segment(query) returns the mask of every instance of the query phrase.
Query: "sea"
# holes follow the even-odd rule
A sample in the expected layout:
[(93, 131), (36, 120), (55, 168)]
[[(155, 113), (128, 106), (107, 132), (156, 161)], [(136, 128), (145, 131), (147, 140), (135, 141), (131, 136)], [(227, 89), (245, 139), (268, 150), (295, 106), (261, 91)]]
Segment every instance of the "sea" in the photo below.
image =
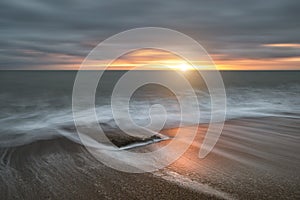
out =
[[(38, 140), (56, 137), (60, 137), (62, 133), (60, 130), (64, 127), (74, 124), (72, 109), (72, 93), (77, 71), (0, 71), (0, 147), (8, 147), (22, 145)], [(221, 71), (226, 93), (226, 120), (231, 119), (249, 117), (276, 116), (285, 117), (300, 117), (300, 71)], [(137, 89), (130, 99), (130, 105), (129, 109), (130, 115), (135, 123), (141, 126), (146, 126), (150, 120), (160, 120), (161, 114), (149, 116), (149, 110), (152, 105), (157, 104), (162, 105), (167, 113), (167, 117), (164, 128), (170, 128), (177, 127), (180, 123), (180, 106), (174, 93), (166, 87), (148, 84)], [(117, 81), (128, 71), (106, 71), (100, 80), (95, 97), (95, 108), (99, 122), (113, 128), (117, 126), (114, 120), (111, 107), (111, 97), (112, 91)], [(190, 105), (192, 110), (197, 105), (200, 111), (201, 119), (199, 119), (199, 123), (209, 123), (211, 111), (210, 95), (201, 78), (193, 78), (198, 76), (197, 72), (184, 72), (193, 85), (193, 90), (197, 95), (199, 104), (195, 105)], [(137, 78), (140, 73), (149, 73), (149, 76), (158, 76), (163, 79), (172, 79), (173, 72), (166, 71), (152, 72), (136, 72)], [(184, 91), (180, 93), (183, 96), (189, 96), (188, 92)]]

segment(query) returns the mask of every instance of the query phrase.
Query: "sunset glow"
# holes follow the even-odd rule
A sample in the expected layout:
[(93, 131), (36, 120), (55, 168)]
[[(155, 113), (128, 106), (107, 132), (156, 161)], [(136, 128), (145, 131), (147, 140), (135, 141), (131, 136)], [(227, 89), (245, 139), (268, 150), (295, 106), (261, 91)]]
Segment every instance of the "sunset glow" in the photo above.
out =
[(269, 47), (281, 47), (296, 48), (300, 48), (300, 44), (296, 43), (278, 43), (276, 44), (265, 44), (262, 46)]
[(178, 67), (181, 71), (185, 71), (189, 69), (191, 67), (187, 64), (184, 63), (178, 66)]
[[(144, 49), (131, 52), (122, 56), (117, 59), (107, 67), (108, 70), (129, 70), (133, 69), (138, 70), (167, 70), (171, 69), (185, 71), (194, 69), (194, 67), (187, 63), (188, 62), (176, 55), (166, 51), (151, 49)], [(212, 63), (209, 63), (200, 59), (195, 61), (191, 61), (197, 69), (206, 70), (212, 70), (216, 69), (221, 70), (294, 70), (299, 70), (300, 62), (300, 57), (298, 56), (271, 58), (260, 59), (252, 58), (232, 58), (231, 55), (225, 54), (210, 54), (216, 66), (212, 66)], [(48, 63), (43, 65), (38, 66), (31, 69), (50, 70), (48, 69), (61, 70), (78, 70), (83, 60), (83, 58), (79, 56), (74, 56), (55, 53), (52, 53), (46, 56)], [(93, 60), (88, 62), (89, 70), (104, 70), (106, 67), (107, 60)], [(285, 48), (294, 48), (290, 50), (297, 50), (296, 48), (300, 48), (300, 44), (265, 44), (264, 47)], [(34, 51), (29, 51), (25, 50), (20, 52), (29, 56), (37, 56), (42, 57), (45, 55), (36, 50)], [(57, 64), (52, 64), (53, 59), (60, 62)]]
[[(107, 66), (107, 69), (112, 70), (160, 70), (180, 70), (182, 71), (193, 70), (194, 68), (192, 64), (198, 68), (205, 69), (216, 69), (212, 62), (206, 59), (195, 61), (187, 61), (177, 55), (167, 51), (152, 49), (143, 49), (130, 52), (122, 56), (115, 60)], [(89, 69), (105, 69), (106, 63), (110, 62), (107, 60), (97, 60), (95, 61), (89, 61), (89, 63), (85, 63), (85, 65), (89, 65)], [(188, 63), (191, 62), (191, 64)]]
[[(215, 65), (211, 62), (204, 59), (202, 60), (190, 61), (195, 67), (195, 68), (182, 58), (170, 52), (160, 50), (150, 49), (140, 49), (142, 50), (137, 50), (124, 55), (115, 60), (107, 66), (108, 70), (169, 70), (171, 69), (184, 71), (196, 69), (207, 70), (277, 70), (282, 70), (284, 65), (284, 69), (289, 70), (295, 70), (299, 69), (300, 63), (300, 57), (289, 57), (261, 59), (239, 58), (231, 58), (230, 55), (220, 54), (212, 54), (211, 56), (213, 60)], [(93, 61), (89, 61), (88, 65), (90, 70), (103, 70), (108, 62), (107, 60), (95, 60)], [(71, 69), (77, 69), (81, 66), (78, 63), (77, 67), (71, 66)]]

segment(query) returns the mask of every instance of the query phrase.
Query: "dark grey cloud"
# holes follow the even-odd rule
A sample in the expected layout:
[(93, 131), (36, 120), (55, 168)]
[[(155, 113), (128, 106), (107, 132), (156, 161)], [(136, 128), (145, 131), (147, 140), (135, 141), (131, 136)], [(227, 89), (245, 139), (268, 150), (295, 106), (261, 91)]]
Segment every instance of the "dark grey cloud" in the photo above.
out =
[[(212, 54), (228, 54), (228, 59), (235, 58), (253, 58), (258, 59), (300, 56), (299, 49), (291, 48), (283, 48), (265, 47), (261, 44), (274, 43), (300, 43), (300, 1), (283, 0), (261, 1), (256, 0), (250, 1), (199, 1), (195, 0), (179, 1), (166, 1), (154, 0), (150, 1), (138, 0), (117, 0), (97, 1), (87, 0), (83, 1), (75, 0), (54, 0), (50, 1), (42, 0), (2, 0), (0, 4), (0, 69), (26, 69), (44, 65), (50, 66), (57, 64), (74, 64), (84, 58), (87, 54), (97, 43), (114, 34), (131, 28), (147, 26), (157, 26), (175, 29), (189, 35), (198, 41)], [(71, 59), (54, 59), (57, 54), (64, 55)]]

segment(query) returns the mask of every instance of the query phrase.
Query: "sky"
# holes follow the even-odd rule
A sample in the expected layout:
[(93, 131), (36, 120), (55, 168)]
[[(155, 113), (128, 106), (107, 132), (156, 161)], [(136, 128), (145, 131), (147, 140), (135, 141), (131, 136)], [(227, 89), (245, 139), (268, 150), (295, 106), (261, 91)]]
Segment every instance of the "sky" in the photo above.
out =
[[(237, 0), (215, 1), (188, 0), (184, 1), (140, 0), (109, 0), (105, 1), (77, 0), (1, 0), (0, 5), (0, 69), (55, 69), (77, 69), (86, 56), (98, 43), (115, 34), (129, 29), (141, 27), (162, 27), (177, 30), (193, 38), (202, 45), (213, 59), (218, 69), (243, 70), (300, 70), (300, 1), (296, 0), (244, 1)], [(131, 64), (125, 61), (123, 66), (121, 61), (116, 69), (125, 69)], [(149, 52), (145, 51), (142, 57), (147, 57)], [(155, 59), (152, 52), (150, 58)]]

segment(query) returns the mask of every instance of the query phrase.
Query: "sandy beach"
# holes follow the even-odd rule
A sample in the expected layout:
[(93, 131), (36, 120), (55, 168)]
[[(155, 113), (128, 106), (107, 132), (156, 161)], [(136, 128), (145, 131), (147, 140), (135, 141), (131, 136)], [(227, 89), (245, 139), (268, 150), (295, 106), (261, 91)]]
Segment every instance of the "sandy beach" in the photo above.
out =
[[(63, 138), (40, 141), (18, 147), (1, 149), (1, 177), (0, 181), (1, 199), (295, 199), (299, 198), (300, 180), (299, 174), (300, 170), (299, 145), (300, 139), (298, 135), (299, 125), (297, 118), (282, 118), (271, 117), (267, 118), (250, 118), (230, 120), (226, 123), (220, 139), (212, 152), (204, 159), (198, 159), (199, 147), (202, 141), (207, 125), (200, 125), (194, 142), (182, 157), (166, 168), (151, 173), (137, 174), (131, 174), (117, 171), (106, 166), (96, 160), (80, 145)], [(171, 141), (164, 141), (153, 144), (132, 149), (131, 151), (137, 151), (146, 152), (165, 145)], [(177, 129), (169, 129), (161, 132), (169, 136), (173, 136)], [(184, 129), (188, 134), (189, 126)]]

